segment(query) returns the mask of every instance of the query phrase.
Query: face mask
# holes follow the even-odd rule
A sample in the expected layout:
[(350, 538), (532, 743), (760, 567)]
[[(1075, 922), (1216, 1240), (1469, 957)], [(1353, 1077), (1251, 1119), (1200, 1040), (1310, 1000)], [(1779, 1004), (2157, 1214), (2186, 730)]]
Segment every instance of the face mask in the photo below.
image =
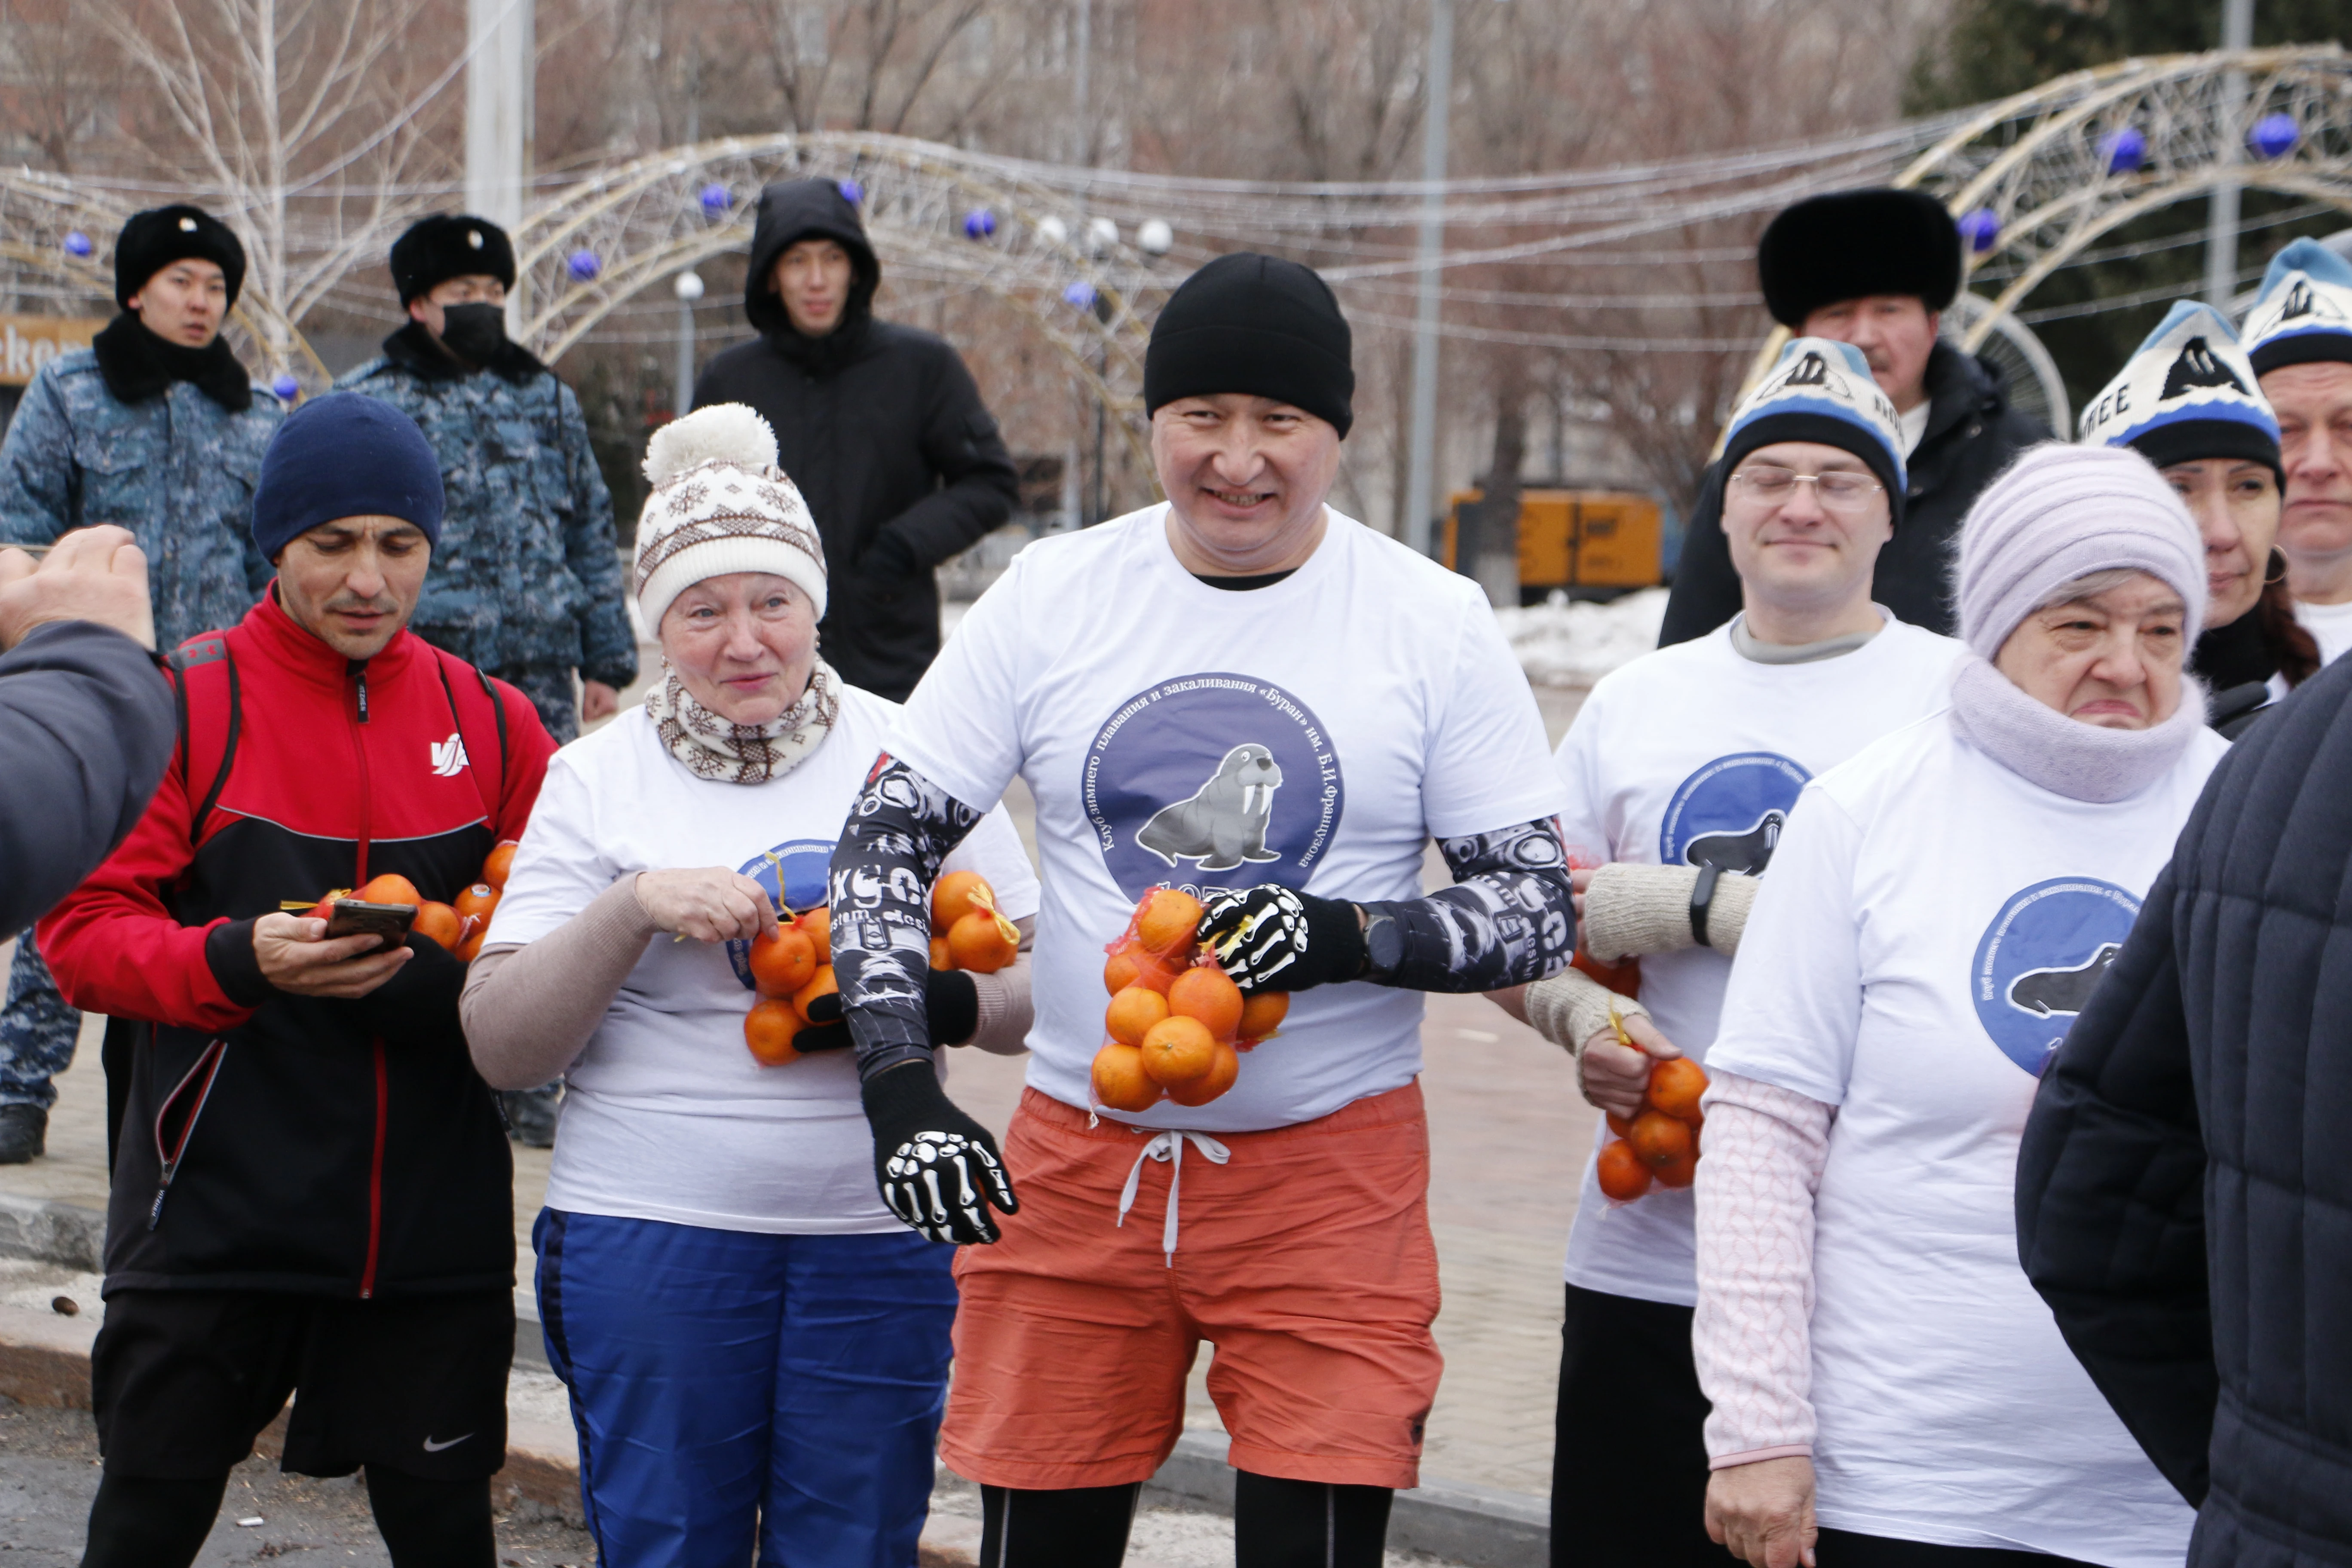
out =
[(440, 334), (443, 343), (453, 353), (475, 364), (488, 364), (507, 345), (503, 305), (485, 303), (467, 303), (444, 307), (445, 324)]

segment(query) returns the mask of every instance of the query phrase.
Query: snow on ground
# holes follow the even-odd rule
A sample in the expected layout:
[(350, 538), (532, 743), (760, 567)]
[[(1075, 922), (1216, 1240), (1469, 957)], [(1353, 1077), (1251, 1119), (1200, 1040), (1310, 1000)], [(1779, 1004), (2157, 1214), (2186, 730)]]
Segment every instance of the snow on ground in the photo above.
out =
[(1625, 662), (1654, 648), (1668, 598), (1668, 589), (1652, 588), (1633, 593), (1606, 605), (1559, 600), (1527, 608), (1502, 608), (1496, 613), (1502, 629), (1530, 680), (1539, 685), (1585, 687)]

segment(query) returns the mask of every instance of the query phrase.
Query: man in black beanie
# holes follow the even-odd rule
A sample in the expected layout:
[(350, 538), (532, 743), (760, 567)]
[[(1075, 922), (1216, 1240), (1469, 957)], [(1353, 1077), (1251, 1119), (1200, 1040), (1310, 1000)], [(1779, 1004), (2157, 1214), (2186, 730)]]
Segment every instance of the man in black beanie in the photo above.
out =
[(826, 658), (849, 683), (902, 702), (940, 650), (940, 609), (934, 568), (1008, 520), (1019, 494), (1016, 470), (971, 374), (951, 344), (927, 331), (875, 319), (870, 309), (881, 273), (851, 195), (832, 179), (812, 178), (769, 185), (759, 199), (746, 284), (745, 314), (761, 337), (719, 353), (704, 370), (693, 392), (696, 407), (734, 401), (755, 408), (776, 434), (782, 465), (806, 499), (824, 544), (831, 598), (820, 632)]
[[(1959, 523), (1979, 492), (2024, 447), (2051, 435), (2040, 422), (2011, 407), (2003, 373), (1987, 358), (1968, 355), (1939, 337), (1940, 314), (1955, 299), (1961, 283), (1960, 236), (1944, 205), (1924, 192), (1872, 187), (1799, 201), (1774, 218), (1760, 240), (1757, 267), (1772, 319), (1797, 336), (1825, 338), (1855, 345), (1900, 416), (1908, 484), (1900, 527), (1878, 557), (1873, 595), (1900, 620), (1948, 636), (1957, 629), (1947, 581)], [(1662, 646), (1701, 637), (1739, 612), (1742, 590), (1721, 524), (1726, 467), (1718, 460), (1705, 474), (1688, 524), (1660, 640)]]
[[(390, 403), (416, 421), (439, 459), (447, 500), (442, 535), (411, 626), (420, 637), (521, 689), (559, 745), (577, 737), (580, 722), (609, 717), (638, 670), (609, 497), (575, 394), (505, 330), (505, 300), (517, 275), (511, 241), (500, 227), (475, 216), (435, 214), (415, 223), (392, 247), (389, 268), (408, 322), (384, 340), (383, 356), (348, 373), (336, 384)], [(501, 1099), (516, 1140), (535, 1147), (551, 1145), (559, 1087), (508, 1092)]]
[[(249, 536), (252, 497), (262, 455), (283, 413), (277, 399), (254, 384), (220, 331), (243, 283), (247, 257), (235, 233), (198, 207), (176, 205), (138, 213), (126, 222), (113, 248), (118, 315), (86, 349), (59, 355), (37, 371), (0, 445), (0, 544), (47, 544), (71, 531), (110, 523), (128, 530), (147, 558), (156, 641), (166, 650), (197, 633), (236, 624), (270, 576)], [(0, 1021), (0, 1164), (24, 1162), (42, 1153), (54, 1075), (70, 1065), (81, 1018), (63, 1002), (27, 931), (17, 942)]]
[[(1563, 800), (1531, 693), (1476, 586), (1328, 506), (1351, 414), (1350, 331), (1328, 285), (1298, 263), (1242, 253), (1211, 261), (1173, 293), (1154, 326), (1144, 374), (1160, 504), (1028, 547), (970, 612), (910, 700), (851, 815), (832, 866), (834, 948), (886, 1203), (931, 1239), (966, 1244), (942, 1458), (983, 1487), (983, 1561), (1011, 1568), (1116, 1568), (1139, 1491), (1182, 1430), (1185, 1376), (1203, 1339), (1217, 1347), (1208, 1385), (1233, 1438), (1237, 1562), (1248, 1568), (1375, 1568), (1394, 1489), (1416, 1486), (1423, 1428), (1439, 1375), (1425, 1123), (1419, 1089), (1421, 992), (1495, 990), (1556, 973), (1574, 948), (1569, 876), (1554, 818)], [(923, 1002), (932, 871), (1017, 774), (1033, 793), (1045, 879), (1029, 1086), (1003, 1150), (940, 1090)], [(1253, 1010), (1198, 1024), (1192, 1044), (1215, 1037), (1204, 1068), (1104, 1040), (1104, 954), (1149, 897), (1154, 952), (1117, 958), (1161, 987), (1196, 944), (1247, 995), (1285, 994), (1280, 1031)], [(1423, 854), (1435, 837), (1455, 884), (1421, 897)]]

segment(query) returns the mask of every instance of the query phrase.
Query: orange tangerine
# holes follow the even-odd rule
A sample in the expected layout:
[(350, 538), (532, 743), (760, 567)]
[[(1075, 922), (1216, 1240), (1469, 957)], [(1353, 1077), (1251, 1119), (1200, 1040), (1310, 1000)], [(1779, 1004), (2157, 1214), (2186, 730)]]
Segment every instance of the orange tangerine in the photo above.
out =
[(975, 871), (961, 869), (946, 873), (934, 887), (931, 903), (931, 928), (934, 934), (945, 936), (958, 920), (978, 910), (994, 910), (993, 888)]
[(519, 841), (509, 840), (499, 843), (486, 858), (482, 868), (480, 881), (502, 891), (507, 884), (515, 855), (519, 847)]
[(396, 905), (418, 905), (425, 901), (415, 884), (404, 876), (388, 873), (373, 878), (352, 896), (364, 902)]
[(1693, 1144), (1691, 1130), (1686, 1124), (1658, 1110), (1643, 1110), (1633, 1120), (1626, 1142), (1643, 1163), (1657, 1171), (1690, 1156)]
[(1244, 1011), (1244, 1001), (1236, 984), (1219, 969), (1206, 965), (1189, 968), (1177, 976), (1168, 990), (1168, 1005), (1171, 1014), (1192, 1017), (1202, 1023), (1213, 1037), (1223, 1041), (1234, 1038)]
[(1606, 1111), (1604, 1115), (1609, 1131), (1618, 1138), (1622, 1140), (1629, 1137), (1632, 1130), (1632, 1121), (1613, 1111)]
[(1150, 952), (1165, 955), (1185, 952), (1195, 940), (1197, 928), (1204, 910), (1199, 900), (1178, 889), (1156, 887), (1145, 894), (1139, 906), (1136, 926), (1137, 938)]
[(776, 997), (757, 1002), (747, 1014), (744, 1029), (747, 1046), (752, 1056), (763, 1066), (784, 1066), (802, 1055), (791, 1043), (804, 1021), (789, 1002)]
[(1131, 985), (1141, 985), (1164, 994), (1176, 976), (1176, 972), (1158, 958), (1146, 951), (1139, 942), (1130, 940), (1118, 947), (1107, 961), (1104, 976), (1107, 991), (1114, 994)]
[(838, 993), (835, 969), (829, 963), (818, 968), (808, 984), (793, 996), (790, 1004), (804, 1023), (814, 1022), (809, 1016), (809, 1006), (819, 997)]
[(1597, 1163), (1598, 1184), (1607, 1197), (1622, 1202), (1637, 1199), (1649, 1190), (1653, 1180), (1652, 1169), (1642, 1161), (1629, 1142), (1619, 1140), (1609, 1142), (1600, 1152)]
[(1698, 1156), (1695, 1146), (1690, 1152), (1657, 1166), (1654, 1172), (1654, 1178), (1660, 1185), (1671, 1189), (1677, 1189), (1689, 1187), (1695, 1179), (1695, 1170)]
[(1161, 1085), (1171, 1086), (1192, 1083), (1210, 1071), (1214, 1064), (1217, 1042), (1207, 1027), (1195, 1018), (1171, 1016), (1152, 1026), (1144, 1036), (1140, 1047), (1145, 1070)]
[(446, 951), (455, 951), (466, 933), (460, 918), (449, 905), (428, 900), (419, 904), (417, 913), (411, 926), (412, 931), (431, 941)]
[(948, 932), (947, 941), (957, 968), (978, 973), (992, 973), (1013, 963), (1018, 952), (1018, 930), (992, 911), (975, 910), (960, 918)]
[(760, 995), (789, 999), (810, 982), (817, 968), (814, 950), (805, 932), (786, 925), (772, 935), (758, 936), (750, 944), (749, 962)]
[(1287, 992), (1264, 991), (1244, 997), (1237, 1032), (1240, 1038), (1255, 1042), (1261, 1041), (1274, 1035), (1286, 1016), (1290, 999)]
[(929, 946), (929, 968), (937, 971), (951, 970), (956, 967), (950, 945), (945, 937), (936, 936), (930, 939)]
[(1609, 990), (1629, 997), (1638, 996), (1640, 982), (1640, 965), (1638, 957), (1628, 957), (1616, 964), (1608, 964), (1595, 959), (1580, 949), (1572, 957), (1572, 967), (1581, 971)]
[(1106, 1032), (1121, 1044), (1139, 1047), (1148, 1030), (1170, 1016), (1169, 999), (1142, 985), (1130, 985), (1114, 995), (1106, 1012)]
[(795, 914), (793, 923), (803, 931), (812, 942), (820, 965), (831, 963), (829, 908), (822, 903)]
[(1091, 1077), (1096, 1101), (1108, 1109), (1137, 1112), (1147, 1110), (1160, 1099), (1163, 1089), (1146, 1073), (1140, 1051), (1132, 1047), (1115, 1043), (1103, 1046), (1093, 1061)]
[(500, 897), (499, 891), (485, 883), (477, 883), (467, 888), (452, 901), (453, 910), (461, 918), (470, 915), (479, 916), (486, 925)]
[(1685, 1057), (1659, 1061), (1651, 1069), (1645, 1094), (1646, 1105), (1685, 1122), (1694, 1121), (1700, 1115), (1699, 1101), (1709, 1081), (1699, 1065)]
[(1211, 1068), (1201, 1078), (1191, 1082), (1171, 1086), (1167, 1090), (1169, 1099), (1188, 1108), (1203, 1105), (1220, 1097), (1234, 1086), (1239, 1068), (1238, 1055), (1234, 1046), (1221, 1041), (1216, 1044)]

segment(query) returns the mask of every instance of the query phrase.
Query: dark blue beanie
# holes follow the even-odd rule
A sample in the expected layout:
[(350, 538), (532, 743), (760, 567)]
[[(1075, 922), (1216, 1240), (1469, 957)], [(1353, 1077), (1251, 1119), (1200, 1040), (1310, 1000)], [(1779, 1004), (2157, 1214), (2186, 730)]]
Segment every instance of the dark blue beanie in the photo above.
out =
[(345, 518), (371, 515), (393, 516), (414, 523), (436, 546), (446, 502), (437, 458), (414, 419), (387, 403), (360, 393), (336, 392), (307, 401), (283, 421), (266, 451), (253, 503), (252, 534), (265, 559), (274, 559), (289, 542), (316, 526)]

